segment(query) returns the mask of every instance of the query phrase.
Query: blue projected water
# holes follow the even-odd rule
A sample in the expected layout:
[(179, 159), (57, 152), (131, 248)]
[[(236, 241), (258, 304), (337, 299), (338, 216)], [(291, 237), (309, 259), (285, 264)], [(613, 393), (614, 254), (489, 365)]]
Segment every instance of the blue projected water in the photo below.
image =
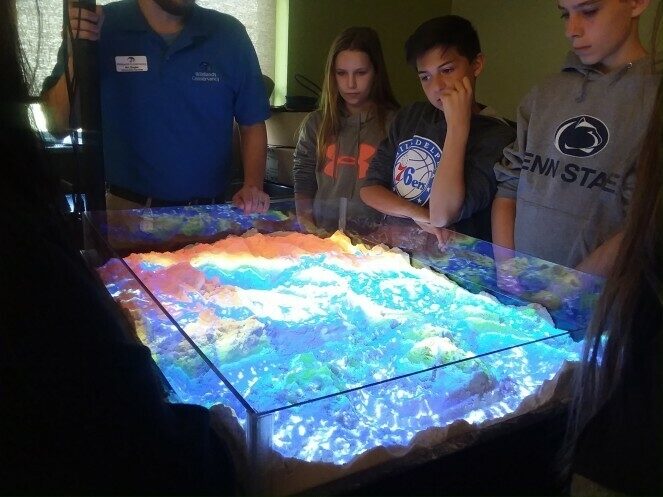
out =
[[(230, 236), (213, 244), (197, 244), (172, 252), (132, 254), (124, 260), (175, 321), (181, 332), (158, 311), (118, 259), (99, 270), (109, 289), (134, 318), (140, 338), (155, 351), (155, 359), (180, 400), (210, 406), (220, 403), (232, 407), (242, 425), (245, 421), (243, 402), (259, 413), (272, 413), (272, 447), (283, 455), (307, 461), (343, 463), (377, 446), (407, 446), (420, 433), (431, 427), (442, 427), (460, 419), (476, 424), (499, 419), (515, 411), (523, 400), (559, 371), (567, 360), (577, 360), (580, 345), (572, 341), (564, 330), (558, 330), (540, 306), (513, 307), (502, 304), (492, 296), (469, 292), (445, 277), (430, 270), (413, 268), (403, 253), (351, 244), (349, 239), (338, 233), (327, 240), (299, 233), (251, 234)], [(219, 373), (241, 397), (241, 401), (223, 385)], [(183, 333), (197, 346), (197, 353), (183, 337)]]

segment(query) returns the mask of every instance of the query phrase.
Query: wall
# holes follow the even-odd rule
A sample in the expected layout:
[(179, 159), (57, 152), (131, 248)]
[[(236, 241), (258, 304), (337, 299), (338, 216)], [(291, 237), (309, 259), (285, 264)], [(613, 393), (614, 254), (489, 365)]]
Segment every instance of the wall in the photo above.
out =
[(288, 93), (307, 95), (306, 91), (294, 81), (294, 74), (300, 73), (322, 86), (323, 72), (329, 46), (336, 35), (347, 27), (364, 25), (375, 28), (380, 37), (393, 89), (401, 104), (407, 103), (424, 98), (415, 71), (404, 62), (404, 42), (419, 24), (429, 18), (451, 13), (452, 0), (289, 0), (288, 64)]
[(500, 114), (513, 119), (519, 101), (529, 88), (547, 74), (557, 72), (568, 49), (568, 44), (563, 35), (563, 26), (555, 0), (455, 0), (451, 11), (470, 20), (478, 31), (483, 51), (486, 57), (486, 65), (477, 82), (477, 100), (496, 108)]
[[(289, 0), (288, 67), (288, 93), (293, 94), (307, 94), (294, 80), (294, 73), (302, 73), (320, 85), (327, 52), (332, 39), (344, 28), (354, 25), (367, 25), (376, 29), (380, 35), (391, 80), (396, 96), (402, 104), (425, 98), (413, 71), (404, 61), (403, 45), (406, 38), (421, 22), (432, 17), (451, 13), (463, 16), (472, 21), (478, 31), (487, 60), (485, 69), (478, 82), (477, 95), (479, 101), (493, 106), (505, 117), (514, 118), (518, 103), (530, 87), (546, 75), (558, 71), (569, 46), (563, 34), (563, 24), (555, 0)], [(648, 43), (651, 32), (656, 8), (662, 0), (654, 0), (642, 20), (641, 38)]]
[[(514, 118), (518, 103), (528, 90), (546, 75), (558, 71), (568, 50), (569, 44), (564, 36), (563, 25), (555, 0), (453, 0), (452, 13), (468, 18), (477, 28), (487, 63), (477, 85), (477, 96), (480, 101), (494, 107), (505, 117)], [(649, 43), (656, 9), (661, 0), (653, 0), (641, 21), (641, 38), (645, 44)]]

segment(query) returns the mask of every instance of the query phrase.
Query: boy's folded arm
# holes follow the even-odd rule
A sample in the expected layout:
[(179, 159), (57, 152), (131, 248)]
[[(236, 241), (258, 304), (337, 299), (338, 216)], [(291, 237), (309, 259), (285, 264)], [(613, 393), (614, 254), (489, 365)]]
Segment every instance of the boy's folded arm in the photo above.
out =
[(444, 145), (444, 151), (435, 175), (432, 185), (429, 203), (430, 209), (429, 215), (431, 224), (436, 227), (445, 227), (457, 221), (464, 202), (466, 193), (465, 178), (465, 157), (468, 135), (467, 131), (455, 133), (450, 129), (447, 133)]
[(385, 214), (397, 217), (411, 218), (415, 221), (429, 223), (429, 214), (428, 209), (401, 197), (384, 186), (376, 184), (362, 187), (360, 191), (361, 200), (367, 205)]

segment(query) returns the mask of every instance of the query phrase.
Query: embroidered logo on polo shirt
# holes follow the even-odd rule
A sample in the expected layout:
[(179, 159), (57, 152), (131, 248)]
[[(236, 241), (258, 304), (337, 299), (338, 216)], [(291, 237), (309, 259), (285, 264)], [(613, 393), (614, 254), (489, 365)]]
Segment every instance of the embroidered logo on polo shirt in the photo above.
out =
[(402, 197), (408, 200), (413, 201), (421, 205), (425, 205), (429, 198), (434, 174), (442, 154), (440, 147), (434, 142), (424, 137), (416, 135), (400, 143), (397, 150), (393, 173), (393, 190)]
[(192, 77), (192, 81), (205, 82), (219, 82), (220, 78), (218, 74), (214, 71), (211, 65), (205, 61), (200, 62), (198, 69)]

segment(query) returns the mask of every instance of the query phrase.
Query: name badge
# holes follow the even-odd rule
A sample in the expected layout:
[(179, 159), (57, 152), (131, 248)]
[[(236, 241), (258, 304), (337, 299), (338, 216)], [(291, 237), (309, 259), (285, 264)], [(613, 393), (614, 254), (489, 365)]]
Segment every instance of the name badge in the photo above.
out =
[(115, 56), (116, 70), (118, 72), (144, 72), (148, 71), (147, 57), (145, 56), (136, 55), (136, 56)]

